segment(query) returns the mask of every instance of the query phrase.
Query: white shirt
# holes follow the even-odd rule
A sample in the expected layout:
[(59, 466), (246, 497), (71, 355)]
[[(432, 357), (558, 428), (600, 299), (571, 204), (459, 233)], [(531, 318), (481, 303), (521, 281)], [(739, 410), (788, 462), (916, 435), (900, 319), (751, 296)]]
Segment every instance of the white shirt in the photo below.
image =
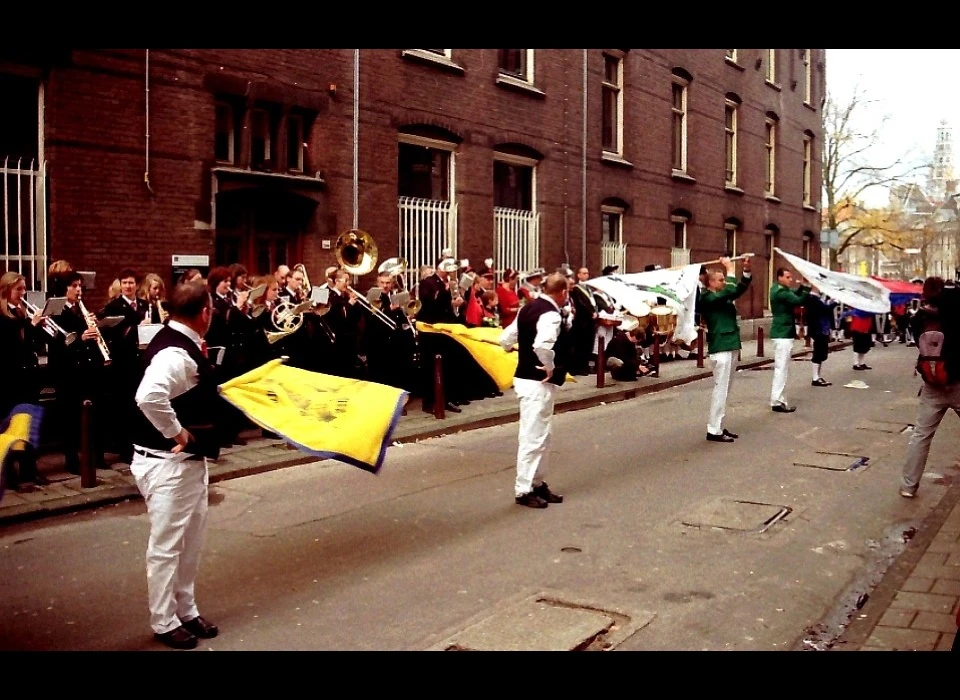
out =
[[(554, 369), (555, 352), (553, 348), (559, 336), (562, 320), (559, 307), (554, 299), (546, 294), (541, 297), (548, 300), (556, 310), (543, 313), (537, 320), (537, 332), (533, 344), (533, 350), (545, 370), (550, 371)], [(518, 342), (518, 315), (502, 333), (499, 342), (503, 350), (509, 350)]]
[[(158, 352), (151, 361), (137, 390), (135, 397), (137, 405), (154, 427), (166, 438), (172, 438), (181, 432), (182, 427), (171, 405), (171, 400), (183, 394), (198, 384), (199, 379), (197, 363), (180, 347), (167, 347)], [(169, 328), (182, 332), (200, 347), (202, 339), (198, 333), (178, 321), (172, 319), (168, 322)]]

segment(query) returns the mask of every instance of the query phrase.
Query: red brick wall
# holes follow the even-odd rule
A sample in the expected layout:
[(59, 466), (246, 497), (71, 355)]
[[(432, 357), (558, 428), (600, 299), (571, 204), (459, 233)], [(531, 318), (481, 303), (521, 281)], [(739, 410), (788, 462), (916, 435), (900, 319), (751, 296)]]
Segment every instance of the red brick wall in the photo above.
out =
[[(97, 300), (120, 268), (129, 265), (169, 277), (172, 253), (214, 255), (210, 202), (213, 158), (213, 96), (203, 83), (207, 72), (291, 86), (325, 95), (331, 83), (337, 87), (307, 138), (309, 175), (318, 170), (326, 183), (317, 232), (306, 239), (303, 259), (315, 284), (334, 257), (320, 245), (353, 225), (353, 50), (234, 50), (150, 51), (149, 191), (146, 185), (146, 113), (145, 50), (74, 51), (71, 66), (54, 68), (45, 89), (45, 150), (50, 172), (51, 259), (66, 258), (79, 268), (98, 271)], [(694, 261), (718, 257), (724, 247), (723, 220), (734, 216), (744, 222), (740, 250), (763, 253), (763, 229), (771, 223), (781, 230), (780, 247), (799, 253), (802, 231), (819, 232), (817, 213), (801, 207), (802, 131), (807, 128), (815, 134), (812, 192), (819, 202), (822, 73), (815, 72), (814, 110), (802, 105), (802, 80), (791, 89), (792, 73), (802, 70), (794, 49), (779, 51), (780, 92), (765, 84), (760, 50), (740, 50), (740, 70), (725, 63), (723, 50), (629, 50), (625, 60), (624, 154), (632, 168), (601, 162), (600, 134), (602, 51), (588, 50), (588, 101), (586, 262), (597, 273), (600, 262), (600, 202), (614, 195), (631, 204), (623, 222), (631, 270), (653, 261), (667, 265), (674, 234), (669, 213), (680, 206), (693, 214), (687, 231)], [(549, 269), (564, 261), (564, 239), (571, 264), (579, 266), (582, 255), (583, 52), (577, 49), (536, 50), (535, 83), (543, 97), (498, 86), (496, 49), (455, 50), (452, 59), (464, 69), (458, 73), (403, 57), (400, 48), (360, 51), (359, 226), (375, 236), (382, 260), (396, 254), (398, 233), (396, 153), (398, 129), (411, 123), (441, 126), (463, 138), (455, 156), (461, 256), (478, 262), (493, 253), (492, 154), (497, 143), (520, 143), (544, 155), (537, 172), (537, 209), (541, 214), (541, 264)], [(695, 184), (670, 179), (671, 72), (676, 66), (691, 74), (688, 109), (688, 170)], [(741, 96), (739, 160), (742, 196), (724, 192), (723, 107), (727, 91)], [(772, 109), (780, 118), (777, 186), (780, 204), (763, 199), (764, 114)], [(744, 316), (760, 315), (765, 277), (758, 273), (750, 305), (741, 305)], [(814, 50), (814, 62), (823, 61), (823, 51)]]

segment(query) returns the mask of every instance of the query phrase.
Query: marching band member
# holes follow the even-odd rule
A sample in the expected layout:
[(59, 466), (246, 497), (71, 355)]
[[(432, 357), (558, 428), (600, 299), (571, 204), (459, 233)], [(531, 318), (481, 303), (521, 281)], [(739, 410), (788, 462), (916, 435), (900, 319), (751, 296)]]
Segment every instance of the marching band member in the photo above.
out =
[(70, 273), (74, 271), (71, 263), (63, 259), (52, 262), (48, 269), (48, 283), (47, 298), (65, 296), (66, 284), (65, 278)]
[(574, 309), (574, 314), (572, 331), (573, 355), (571, 359), (570, 372), (574, 375), (589, 375), (589, 364), (594, 344), (596, 328), (598, 320), (598, 312), (594, 295), (585, 283), (590, 277), (588, 268), (582, 267), (576, 272), (576, 281), (570, 292), (570, 299)]
[(777, 280), (770, 290), (770, 305), (772, 316), (770, 336), (773, 341), (775, 354), (775, 363), (770, 396), (770, 405), (773, 412), (790, 413), (795, 411), (796, 407), (788, 404), (784, 395), (791, 355), (796, 334), (795, 309), (802, 306), (809, 295), (811, 287), (801, 283), (795, 291), (791, 286), (793, 279), (791, 271), (782, 267), (777, 270)]
[(392, 330), (385, 324), (375, 320), (369, 320), (366, 324), (368, 369), (370, 381), (396, 387), (419, 394), (419, 391), (414, 392), (416, 380), (413, 362), (416, 341), (410, 330), (410, 321), (399, 305), (391, 303), (390, 298), (395, 286), (395, 279), (390, 273), (380, 273), (377, 277), (377, 284), (380, 290), (379, 309), (396, 323), (396, 329)]
[[(24, 276), (9, 270), (0, 277), (0, 350), (3, 354), (6, 373), (3, 390), (0, 394), (0, 420), (5, 419), (14, 407), (21, 403), (39, 404), (40, 382), (38, 374), (39, 362), (36, 349), (42, 346), (46, 334), (37, 327), (45, 320), (39, 311), (30, 319), (22, 302), (26, 294), (26, 284)], [(31, 490), (27, 483), (44, 485), (50, 482), (37, 471), (34, 448), (28, 445), (24, 450), (9, 451), (6, 463), (0, 466), (12, 476), (12, 463), (18, 462), (17, 477), (7, 479), (10, 485), (25, 490)]]
[(551, 437), (555, 391), (566, 381), (569, 333), (567, 325), (561, 315), (561, 308), (567, 300), (568, 290), (567, 281), (561, 273), (553, 273), (547, 279), (543, 293), (538, 299), (522, 308), (513, 323), (501, 333), (500, 344), (508, 353), (518, 344), (518, 362), (513, 386), (520, 400), (520, 415), (516, 475), (514, 488), (516, 504), (536, 508), (546, 508), (550, 504), (563, 503), (563, 497), (552, 492), (543, 480)]
[(147, 302), (149, 310), (144, 322), (154, 324), (158, 324), (162, 323), (165, 317), (165, 310), (161, 309), (161, 305), (166, 303), (166, 294), (165, 285), (161, 277), (154, 273), (147, 273), (144, 277), (141, 283), (138, 296)]
[(330, 309), (323, 317), (334, 336), (333, 351), (331, 358), (331, 366), (328, 373), (343, 377), (360, 378), (361, 371), (358, 366), (359, 346), (359, 329), (363, 312), (353, 293), (348, 290), (351, 275), (346, 270), (338, 269), (334, 274), (334, 284), (330, 289), (329, 304)]
[(741, 347), (740, 331), (737, 321), (737, 310), (733, 302), (748, 289), (751, 279), (751, 258), (744, 259), (741, 278), (738, 284), (734, 275), (735, 265), (727, 256), (719, 259), (727, 272), (711, 271), (708, 276), (708, 287), (701, 296), (701, 310), (707, 326), (707, 339), (709, 354), (713, 364), (714, 387), (712, 392), (710, 414), (707, 426), (707, 441), (732, 442), (739, 436), (722, 427), (727, 398), (734, 370), (735, 354)]
[[(457, 261), (452, 258), (444, 258), (436, 267), (434, 272), (420, 281), (417, 298), (421, 301), (421, 308), (417, 320), (426, 323), (458, 323), (459, 319), (455, 312), (464, 303), (461, 295), (454, 298), (452, 289), (459, 282), (452, 277), (459, 269)], [(424, 359), (421, 363), (422, 385), (425, 389), (423, 400), (423, 411), (433, 412), (433, 376), (434, 356), (440, 353), (442, 360), (444, 385), (446, 392), (445, 410), (458, 414), (462, 411), (455, 403), (463, 398), (462, 383), (453, 370), (454, 366), (452, 356), (456, 355), (458, 342), (437, 333), (420, 334), (421, 355)]]
[(290, 267), (284, 264), (280, 264), (277, 268), (274, 273), (273, 277), (278, 286), (278, 290), (285, 287), (290, 273)]

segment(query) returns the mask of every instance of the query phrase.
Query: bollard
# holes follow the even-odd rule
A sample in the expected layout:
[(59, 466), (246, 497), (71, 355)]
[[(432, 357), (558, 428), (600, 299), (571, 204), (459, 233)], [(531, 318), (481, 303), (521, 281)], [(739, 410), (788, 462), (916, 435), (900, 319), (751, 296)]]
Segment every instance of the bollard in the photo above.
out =
[(654, 333), (653, 352), (652, 354), (653, 358), (654, 370), (659, 378), (660, 366), (660, 349), (659, 334)]
[(91, 400), (87, 399), (82, 402), (81, 415), (81, 427), (80, 472), (82, 488), (92, 488), (97, 485), (96, 472), (92, 450), (94, 442), (92, 438), (93, 421), (92, 412), (93, 406)]
[(434, 357), (434, 415), (436, 419), (445, 419), (445, 403), (442, 366), (442, 356), (437, 353)]
[(596, 363), (597, 381), (596, 388), (604, 388), (605, 384), (605, 366), (606, 362), (605, 355), (605, 338), (601, 336), (597, 338), (597, 359)]
[(704, 330), (702, 326), (698, 326), (697, 339), (697, 368), (704, 368)]
[(757, 326), (757, 357), (764, 357), (764, 345), (763, 347), (764, 330), (762, 326)]

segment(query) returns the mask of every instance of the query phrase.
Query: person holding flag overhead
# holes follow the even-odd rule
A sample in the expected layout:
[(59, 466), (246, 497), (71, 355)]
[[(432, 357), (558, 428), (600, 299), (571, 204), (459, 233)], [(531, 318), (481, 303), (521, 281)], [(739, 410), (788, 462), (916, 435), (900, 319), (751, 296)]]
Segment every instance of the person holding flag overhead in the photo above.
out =
[(715, 270), (709, 272), (707, 286), (700, 298), (700, 308), (707, 327), (707, 339), (709, 354), (713, 364), (714, 388), (712, 393), (706, 440), (718, 442), (733, 442), (739, 435), (722, 427), (726, 403), (733, 372), (736, 352), (741, 349), (740, 330), (737, 321), (737, 310), (733, 302), (748, 289), (751, 279), (751, 262), (749, 258), (744, 259), (741, 278), (738, 283), (734, 275), (735, 265), (728, 256), (720, 259), (726, 273)]
[(789, 365), (796, 333), (795, 322), (795, 308), (804, 304), (812, 288), (801, 283), (795, 291), (792, 287), (793, 277), (790, 270), (782, 267), (777, 270), (777, 280), (770, 290), (770, 305), (772, 316), (770, 336), (773, 341), (775, 356), (774, 370), (769, 404), (774, 412), (787, 413), (795, 412), (796, 408), (788, 404), (784, 395)]

